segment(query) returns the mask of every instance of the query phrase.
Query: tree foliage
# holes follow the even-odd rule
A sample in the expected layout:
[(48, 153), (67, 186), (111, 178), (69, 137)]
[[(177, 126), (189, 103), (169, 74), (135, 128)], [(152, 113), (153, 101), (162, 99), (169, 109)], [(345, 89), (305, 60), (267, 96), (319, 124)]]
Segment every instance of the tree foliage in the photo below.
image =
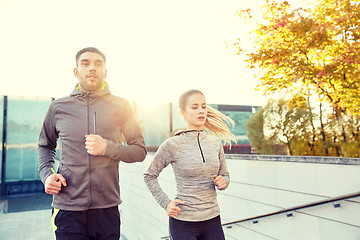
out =
[(296, 155), (319, 156), (331, 156), (360, 157), (360, 116), (357, 116), (345, 113), (342, 118), (338, 118), (336, 112), (326, 112), (316, 111), (308, 105), (300, 108), (288, 107), (291, 105), (284, 99), (275, 100), (271, 98), (266, 105), (260, 108), (246, 123), (247, 136), (252, 147), (261, 154), (276, 155), (281, 154)]
[(308, 96), (313, 96), (331, 105), (340, 118), (345, 113), (356, 115), (360, 114), (360, 0), (317, 0), (315, 5), (311, 8), (304, 8), (292, 9), (288, 2), (278, 3), (274, 1), (267, 0), (264, 9), (262, 19), (256, 19), (250, 9), (240, 11), (239, 16), (257, 25), (253, 32), (255, 39), (253, 44), (254, 48), (249, 51), (241, 48), (241, 42), (234, 43), (238, 48), (238, 54), (246, 54), (248, 67), (257, 69), (257, 78), (261, 81), (257, 88), (267, 95), (284, 92), (291, 95), (293, 107), (306, 107)]
[(309, 115), (308, 111), (300, 108), (289, 108), (285, 99), (276, 100), (270, 99), (267, 105), (262, 108), (249, 119), (247, 123), (247, 136), (252, 146), (261, 154), (286, 154), (286, 152), (290, 155), (294, 155), (294, 146), (299, 143), (301, 139), (307, 139), (302, 135), (306, 134), (309, 120), (308, 114)]

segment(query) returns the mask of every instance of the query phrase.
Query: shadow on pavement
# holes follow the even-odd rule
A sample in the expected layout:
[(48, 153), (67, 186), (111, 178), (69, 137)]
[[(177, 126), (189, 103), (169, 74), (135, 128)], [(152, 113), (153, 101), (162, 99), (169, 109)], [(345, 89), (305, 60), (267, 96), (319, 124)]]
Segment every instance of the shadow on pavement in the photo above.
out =
[(36, 194), (17, 195), (13, 195), (4, 197), (0, 199), (1, 200), (7, 200), (7, 212), (10, 213), (28, 211), (51, 209), (52, 195), (51, 195), (44, 193), (34, 193)]

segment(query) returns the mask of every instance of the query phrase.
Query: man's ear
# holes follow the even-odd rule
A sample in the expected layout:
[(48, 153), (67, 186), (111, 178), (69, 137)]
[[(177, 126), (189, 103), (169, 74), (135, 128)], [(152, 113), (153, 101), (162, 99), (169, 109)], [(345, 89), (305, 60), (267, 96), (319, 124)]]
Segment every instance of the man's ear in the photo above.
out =
[(105, 69), (104, 79), (108, 78), (107, 77), (107, 69)]
[(78, 72), (77, 68), (74, 68), (74, 76), (77, 77), (78, 73)]

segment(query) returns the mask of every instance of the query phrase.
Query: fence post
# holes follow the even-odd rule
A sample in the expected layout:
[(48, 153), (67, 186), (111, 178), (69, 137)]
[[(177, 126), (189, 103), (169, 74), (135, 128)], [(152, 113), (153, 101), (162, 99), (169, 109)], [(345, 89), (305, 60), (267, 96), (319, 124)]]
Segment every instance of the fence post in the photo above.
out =
[(6, 159), (7, 139), (6, 135), (7, 131), (7, 96), (4, 96), (3, 119), (3, 127), (2, 146), (2, 158), (1, 167), (2, 165), (1, 172), (1, 195), (2, 197), (6, 195)]

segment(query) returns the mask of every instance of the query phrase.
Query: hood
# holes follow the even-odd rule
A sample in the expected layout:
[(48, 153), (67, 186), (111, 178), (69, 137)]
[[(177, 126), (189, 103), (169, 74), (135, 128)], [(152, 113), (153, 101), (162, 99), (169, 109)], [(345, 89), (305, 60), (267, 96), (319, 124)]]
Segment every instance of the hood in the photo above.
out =
[(77, 83), (74, 89), (71, 93), (70, 96), (79, 98), (89, 96), (94, 98), (103, 97), (103, 96), (111, 94), (110, 90), (109, 89), (108, 83), (105, 81), (104, 81), (102, 90), (101, 90), (97, 92), (92, 92), (80, 91), (79, 88), (79, 83)]

